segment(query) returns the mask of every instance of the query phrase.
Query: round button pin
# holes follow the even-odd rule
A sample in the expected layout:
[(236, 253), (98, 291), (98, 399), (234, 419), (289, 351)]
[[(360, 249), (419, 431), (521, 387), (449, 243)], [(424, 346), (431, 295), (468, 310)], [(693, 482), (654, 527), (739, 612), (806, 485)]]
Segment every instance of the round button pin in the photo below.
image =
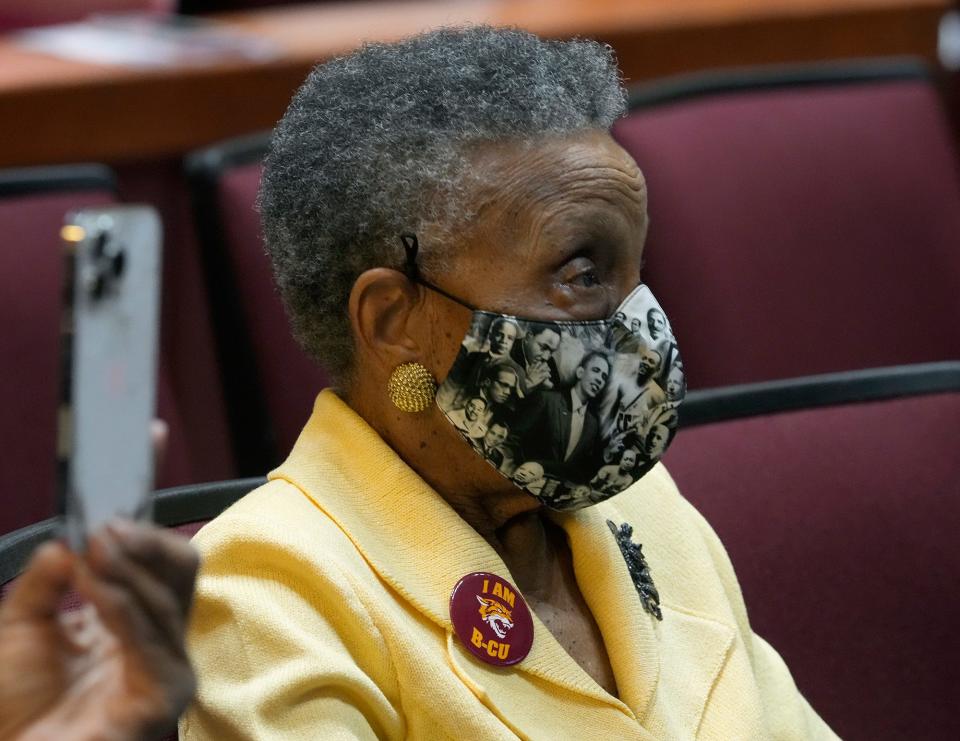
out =
[(489, 572), (475, 572), (462, 577), (455, 586), (450, 596), (450, 615), (456, 634), (467, 650), (480, 660), (496, 666), (510, 666), (522, 661), (530, 651), (533, 640), (533, 621), (528, 607), (516, 588), (503, 578)]

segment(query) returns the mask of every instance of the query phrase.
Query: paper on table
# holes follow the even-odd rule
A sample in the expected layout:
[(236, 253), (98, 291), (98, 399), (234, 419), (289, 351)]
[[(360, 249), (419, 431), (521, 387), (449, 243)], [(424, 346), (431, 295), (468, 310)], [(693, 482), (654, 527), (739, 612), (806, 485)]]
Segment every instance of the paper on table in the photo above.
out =
[(16, 43), (26, 48), (64, 58), (91, 63), (151, 68), (207, 65), (231, 59), (266, 61), (278, 56), (278, 48), (267, 40), (222, 28), (211, 22), (172, 16), (161, 16), (136, 13), (95, 16), (83, 22), (27, 30), (15, 34)]

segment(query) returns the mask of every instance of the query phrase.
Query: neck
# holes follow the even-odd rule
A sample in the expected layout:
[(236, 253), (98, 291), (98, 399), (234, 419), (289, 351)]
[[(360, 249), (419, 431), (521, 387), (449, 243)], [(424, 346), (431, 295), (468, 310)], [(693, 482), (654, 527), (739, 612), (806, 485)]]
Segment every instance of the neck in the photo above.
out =
[(572, 389), (574, 395), (582, 404), (587, 403), (589, 399), (587, 395), (579, 385), (575, 385)]
[(542, 600), (548, 599), (556, 586), (555, 582), (561, 570), (558, 563), (561, 552), (565, 544), (563, 532), (539, 511), (533, 511), (513, 518), (496, 530), (496, 538), (490, 542), (508, 568), (518, 588), (529, 598)]
[(417, 474), (449, 504), (459, 516), (490, 544), (507, 566), (518, 588), (533, 595), (549, 594), (557, 537), (547, 537), (555, 528), (545, 519), (542, 505), (495, 470), (469, 447), (437, 408), (420, 414), (384, 413), (382, 400), (374, 395), (368, 396), (354, 391), (344, 399)]

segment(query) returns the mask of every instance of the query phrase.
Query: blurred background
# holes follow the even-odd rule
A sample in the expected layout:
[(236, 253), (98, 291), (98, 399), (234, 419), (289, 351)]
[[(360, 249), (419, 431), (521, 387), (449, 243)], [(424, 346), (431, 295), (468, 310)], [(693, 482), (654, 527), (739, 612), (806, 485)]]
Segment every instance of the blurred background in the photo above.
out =
[[(440, 25), (477, 22), (517, 26), (551, 38), (591, 37), (614, 47), (630, 94), (630, 113), (614, 130), (648, 177), (651, 219), (646, 278), (667, 308), (683, 350), (694, 401), (668, 462), (687, 497), (705, 512), (730, 548), (761, 634), (772, 635), (812, 702), (845, 738), (958, 738), (960, 729), (942, 697), (944, 685), (960, 686), (957, 664), (909, 660), (939, 642), (945, 626), (928, 624), (921, 646), (905, 640), (890, 615), (956, 593), (957, 545), (945, 550), (929, 543), (956, 542), (960, 408), (955, 360), (960, 360), (960, 116), (960, 5), (944, 0), (451, 0), (286, 3), (275, 0), (0, 0), (0, 399), (3, 451), (0, 455), (0, 535), (54, 514), (61, 265), (58, 231), (67, 210), (90, 205), (146, 202), (159, 210), (165, 228), (158, 415), (168, 422), (171, 440), (157, 479), (161, 488), (262, 475), (284, 458), (327, 378), (290, 340), (264, 255), (254, 201), (267, 135), (312, 65), (371, 40), (391, 40)], [(874, 626), (845, 657), (831, 660), (825, 648), (850, 638), (865, 621)], [(864, 587), (863, 564), (869, 561), (900, 589), (919, 590), (905, 602), (878, 577)], [(898, 399), (845, 411), (784, 413), (881, 397)], [(791, 562), (800, 573), (792, 585), (781, 584), (768, 564)], [(824, 604), (834, 604), (835, 633), (822, 632)], [(752, 489), (741, 481), (744, 467), (759, 473)], [(871, 607), (848, 611), (850, 593)], [(913, 706), (901, 696), (906, 682), (914, 686)], [(897, 696), (898, 715), (880, 712)], [(866, 664), (877, 670), (862, 692)], [(864, 511), (879, 519), (864, 527)]]

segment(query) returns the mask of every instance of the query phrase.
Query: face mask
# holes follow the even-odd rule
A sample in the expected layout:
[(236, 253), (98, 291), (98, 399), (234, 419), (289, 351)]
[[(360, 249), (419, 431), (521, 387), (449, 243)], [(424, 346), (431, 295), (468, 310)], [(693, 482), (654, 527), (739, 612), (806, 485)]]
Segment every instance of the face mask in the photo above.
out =
[(534, 320), (478, 310), (418, 277), (415, 266), (416, 242), (412, 236), (403, 237), (408, 254), (408, 275), (419, 283), (474, 311), (471, 325), (447, 377), (438, 390), (436, 400), (444, 414), (474, 451), (520, 488), (555, 510), (574, 510), (600, 502), (620, 493), (651, 469), (672, 441), (678, 422), (677, 408), (687, 391), (682, 362), (667, 318), (649, 289), (641, 283), (628, 295), (611, 319), (592, 321), (554, 321)]

